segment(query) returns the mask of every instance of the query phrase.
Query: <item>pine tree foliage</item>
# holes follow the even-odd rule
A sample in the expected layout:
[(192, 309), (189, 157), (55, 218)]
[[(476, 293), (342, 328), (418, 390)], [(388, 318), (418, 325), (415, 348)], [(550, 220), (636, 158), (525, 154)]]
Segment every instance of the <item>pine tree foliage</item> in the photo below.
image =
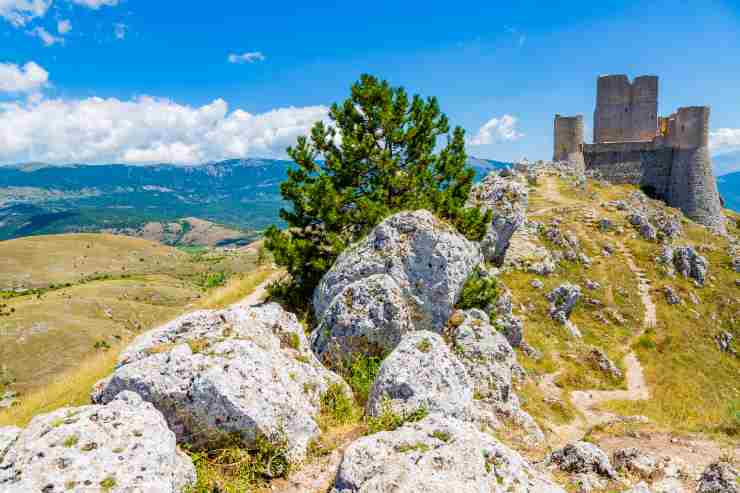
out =
[(299, 137), (295, 146), (288, 149), (288, 154), (298, 166), (288, 172), (288, 178), (281, 186), (281, 195), (292, 207), (279, 212), (290, 228), (282, 231), (273, 225), (266, 233), (266, 244), (277, 264), (285, 267), (301, 295), (309, 295), (320, 279), (346, 247), (366, 234), (387, 216), (402, 210), (429, 209), (471, 239), (481, 239), (492, 217), (476, 208), (466, 208), (465, 204), (474, 180), (474, 171), (465, 165), (464, 130), (457, 126), (451, 133), (447, 117), (441, 112), (436, 98), (424, 99), (417, 95), (410, 99), (403, 88), (395, 87), (370, 75), (363, 75), (351, 88), (351, 96), (341, 104), (334, 104), (329, 111), (330, 124), (319, 122), (314, 125), (308, 137)]

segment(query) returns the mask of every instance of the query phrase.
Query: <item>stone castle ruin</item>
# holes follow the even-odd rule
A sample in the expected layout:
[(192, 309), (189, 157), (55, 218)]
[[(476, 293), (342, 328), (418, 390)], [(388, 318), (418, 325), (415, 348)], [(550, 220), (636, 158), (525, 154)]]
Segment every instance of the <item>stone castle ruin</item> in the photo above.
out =
[(668, 117), (658, 116), (658, 76), (639, 76), (631, 83), (626, 75), (599, 76), (597, 83), (597, 101), (594, 117), (592, 144), (584, 144), (583, 115), (567, 117), (555, 115), (554, 126), (554, 161), (565, 161), (614, 183), (630, 183), (638, 185), (649, 195), (681, 210), (687, 217), (716, 231), (724, 231), (721, 201), (713, 174), (708, 144), (710, 108), (705, 106), (682, 107)]

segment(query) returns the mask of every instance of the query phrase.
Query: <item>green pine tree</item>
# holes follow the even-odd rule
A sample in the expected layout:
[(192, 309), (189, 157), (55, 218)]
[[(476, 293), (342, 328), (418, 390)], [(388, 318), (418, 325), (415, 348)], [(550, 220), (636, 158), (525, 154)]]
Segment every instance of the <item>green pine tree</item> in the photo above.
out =
[[(288, 172), (288, 178), (281, 186), (281, 194), (293, 207), (280, 210), (280, 216), (290, 225), (286, 231), (273, 226), (266, 231), (266, 246), (272, 253), (276, 263), (286, 268), (292, 279), (291, 291), (296, 295), (308, 297), (323, 275), (347, 246), (365, 235), (387, 216), (402, 210), (428, 209), (449, 222), (470, 239), (480, 240), (492, 216), (477, 209), (464, 207), (474, 180), (474, 171), (466, 166), (463, 129), (456, 126), (451, 135), (447, 117), (441, 112), (436, 98), (424, 99), (416, 94), (410, 101), (405, 90), (369, 75), (363, 75), (351, 88), (351, 96), (340, 105), (334, 103), (329, 112), (330, 126), (320, 121), (314, 125), (309, 138), (299, 137), (296, 145), (286, 151), (298, 166)], [(438, 151), (440, 140), (446, 141)]]

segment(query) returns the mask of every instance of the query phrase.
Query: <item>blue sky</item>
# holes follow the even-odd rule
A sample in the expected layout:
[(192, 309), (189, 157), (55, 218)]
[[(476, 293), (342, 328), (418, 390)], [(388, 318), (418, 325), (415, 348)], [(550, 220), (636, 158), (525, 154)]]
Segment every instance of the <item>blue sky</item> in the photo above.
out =
[(584, 113), (590, 131), (597, 75), (607, 73), (656, 74), (661, 77), (660, 111), (665, 115), (680, 105), (711, 105), (714, 152), (740, 150), (740, 5), (722, 1), (588, 2), (403, 2), (202, 2), (135, 0), (0, 0), (0, 163), (29, 160), (92, 162), (195, 161), (245, 155), (274, 157), (325, 113), (327, 105), (346, 97), (350, 83), (365, 71), (419, 94), (436, 96), (453, 124), (464, 126), (470, 139), (468, 154), (491, 159), (548, 158), (551, 154), (553, 113)]

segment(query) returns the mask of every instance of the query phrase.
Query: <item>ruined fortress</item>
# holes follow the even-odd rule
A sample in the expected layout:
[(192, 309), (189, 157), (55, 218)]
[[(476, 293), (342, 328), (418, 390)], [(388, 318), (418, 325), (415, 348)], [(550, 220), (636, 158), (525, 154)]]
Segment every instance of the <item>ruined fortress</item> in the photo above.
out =
[(705, 106), (682, 107), (668, 117), (658, 116), (658, 76), (639, 76), (631, 83), (626, 75), (599, 76), (597, 84), (597, 100), (594, 118), (592, 144), (584, 144), (584, 127), (582, 115), (567, 117), (555, 115), (554, 126), (554, 161), (565, 161), (615, 183), (630, 183), (638, 185), (649, 195), (683, 211), (686, 216), (716, 231), (724, 231), (721, 201), (713, 174), (708, 144), (710, 108)]

